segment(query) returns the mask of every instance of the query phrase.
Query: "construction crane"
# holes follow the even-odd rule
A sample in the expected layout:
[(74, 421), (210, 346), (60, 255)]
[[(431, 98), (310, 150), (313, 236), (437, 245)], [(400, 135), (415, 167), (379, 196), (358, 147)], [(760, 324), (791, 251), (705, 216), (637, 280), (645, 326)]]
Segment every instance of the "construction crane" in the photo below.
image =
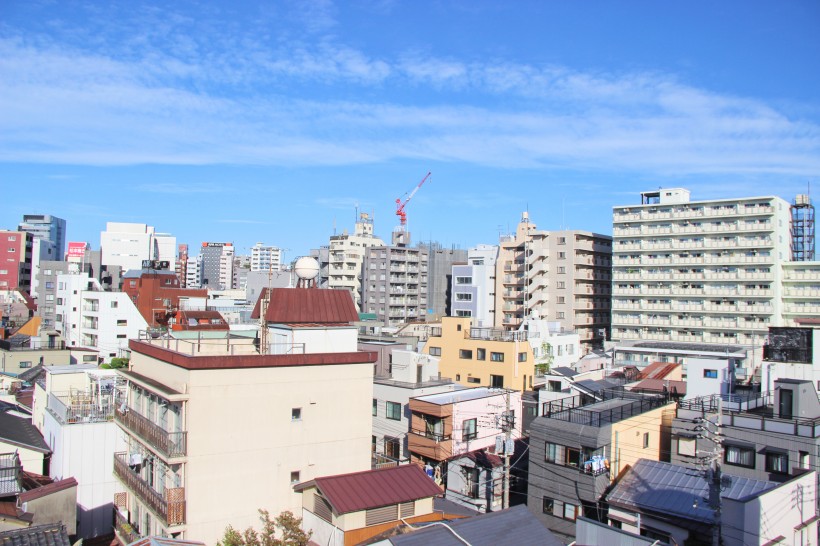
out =
[(409, 194), (402, 202), (402, 198), (396, 199), (396, 215), (399, 216), (400, 222), (399, 229), (403, 231), (405, 228), (407, 220), (406, 216), (405, 207), (431, 175), (429, 171), (425, 176)]

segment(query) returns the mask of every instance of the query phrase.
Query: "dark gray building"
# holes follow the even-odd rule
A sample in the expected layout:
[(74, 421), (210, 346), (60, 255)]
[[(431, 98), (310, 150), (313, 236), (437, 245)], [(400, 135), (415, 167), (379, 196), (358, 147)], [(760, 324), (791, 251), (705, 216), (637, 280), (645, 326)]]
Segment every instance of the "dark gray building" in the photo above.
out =
[(407, 322), (424, 321), (428, 303), (428, 248), (415, 248), (393, 245), (385, 245), (366, 248), (362, 274), (362, 305), (361, 312), (373, 314), (387, 326), (398, 326)]
[(713, 425), (700, 421), (704, 419), (714, 424), (718, 423), (718, 411), (722, 409), (721, 432), (723, 440), (722, 472), (732, 475), (777, 482), (785, 482), (804, 470), (817, 470), (820, 466), (820, 400), (814, 384), (811, 380), (777, 379), (774, 383), (774, 390), (767, 392), (724, 396), (721, 405), (717, 395), (682, 400), (679, 404), (672, 425), (672, 447), (671, 462), (693, 468), (700, 467), (702, 455), (716, 449), (711, 431), (717, 428)]
[(458, 262), (467, 262), (467, 250), (452, 248), (443, 248), (441, 244), (433, 242), (429, 244), (420, 244), (419, 246), (428, 250), (427, 316), (436, 320), (443, 316), (452, 316), (451, 305), (452, 277), (453, 265)]
[[(672, 405), (666, 397), (633, 393), (618, 388), (596, 394), (597, 400), (584, 394), (544, 403), (543, 416), (534, 419), (530, 425), (530, 449), (528, 506), (544, 525), (558, 535), (571, 540), (576, 534), (576, 518), (581, 516), (605, 522), (606, 511), (603, 497), (612, 482), (622, 469), (642, 456), (647, 457), (657, 456), (664, 451), (662, 446), (669, 441), (659, 414), (668, 406), (671, 412)], [(654, 410), (662, 410), (653, 415), (648, 414)]]

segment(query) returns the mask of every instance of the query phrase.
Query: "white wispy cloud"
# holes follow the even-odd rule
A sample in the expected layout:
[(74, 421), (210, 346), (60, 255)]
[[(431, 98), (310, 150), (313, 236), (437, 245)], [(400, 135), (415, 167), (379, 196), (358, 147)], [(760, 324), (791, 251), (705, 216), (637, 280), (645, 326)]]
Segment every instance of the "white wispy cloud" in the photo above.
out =
[[(57, 21), (49, 22), (56, 36), (8, 31), (0, 41), (0, 72), (15, 76), (0, 80), (0, 107), (3, 130), (0, 134), (0, 161), (105, 165), (152, 163), (164, 164), (345, 165), (416, 159), (511, 168), (557, 168), (590, 171), (618, 170), (652, 173), (661, 177), (712, 174), (716, 176), (815, 176), (820, 170), (820, 127), (816, 122), (792, 117), (761, 101), (721, 94), (682, 83), (673, 75), (657, 73), (585, 73), (565, 67), (440, 58), (418, 51), (383, 59), (343, 43), (334, 36), (336, 9), (328, 1), (290, 4), (287, 14), (278, 6), (250, 25), (250, 32), (213, 32), (223, 14), (205, 6), (203, 16), (195, 20), (179, 13), (141, 8), (131, 21), (110, 21), (111, 29), (96, 36)], [(276, 23), (283, 17), (300, 21), (313, 39), (301, 37), (288, 41), (278, 37)], [(174, 193), (182, 190), (169, 183), (151, 191)], [(93, 16), (107, 22), (111, 15), (102, 7)]]

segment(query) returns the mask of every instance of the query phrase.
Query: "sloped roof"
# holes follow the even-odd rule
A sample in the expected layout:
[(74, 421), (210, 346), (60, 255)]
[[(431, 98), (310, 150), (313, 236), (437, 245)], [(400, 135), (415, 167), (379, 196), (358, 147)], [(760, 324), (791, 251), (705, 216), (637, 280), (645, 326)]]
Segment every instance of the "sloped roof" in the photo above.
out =
[(571, 368), (567, 367), (555, 367), (550, 370), (553, 374), (561, 375), (567, 377), (573, 377), (579, 374)]
[(342, 514), (434, 497), (443, 493), (442, 489), (434, 483), (420, 467), (414, 464), (408, 464), (395, 467), (319, 478), (295, 486), (295, 491), (302, 491), (309, 487), (316, 486), (338, 514)]
[[(714, 522), (714, 511), (704, 499), (709, 498), (709, 487), (702, 473), (696, 470), (673, 464), (645, 459), (640, 459), (625, 474), (606, 498), (610, 504), (626, 508), (637, 508), (659, 513), (670, 514), (691, 520), (709, 523)], [(737, 500), (742, 500), (759, 495), (781, 485), (777, 483), (735, 476), (731, 476), (731, 485), (721, 493), (722, 497)]]
[(638, 379), (662, 379), (664, 378), (681, 365), (676, 363), (660, 362), (653, 362), (638, 373)]
[(664, 388), (668, 388), (668, 392), (672, 393), (676, 393), (685, 397), (687, 390), (687, 385), (686, 381), (658, 379), (651, 378), (649, 379), (644, 379), (630, 388), (635, 391), (664, 392)]
[[(562, 546), (563, 542), (559, 541), (529, 510), (526, 505), (519, 505), (508, 509), (447, 522), (446, 525), (473, 546), (495, 546), (501, 544), (513, 544), (517, 545), (532, 544), (547, 546)], [(463, 546), (464, 542), (458, 539), (452, 531), (442, 525), (432, 524), (414, 532), (392, 537), (388, 540), (395, 546)]]
[[(359, 317), (349, 291), (343, 290), (308, 288), (273, 288), (265, 318), (267, 322), (281, 324), (304, 323), (333, 324), (348, 324), (358, 321)], [(267, 287), (261, 293), (252, 313), (251, 318), (259, 318), (261, 301), (267, 296)]]
[(22, 529), (0, 532), (0, 546), (72, 546), (65, 526), (61, 523), (36, 526)]
[(31, 422), (31, 420), (11, 415), (5, 412), (0, 412), (0, 441), (44, 453), (52, 452), (44, 440), (42, 435)]
[(57, 481), (20, 493), (19, 496), (20, 502), (27, 502), (38, 499), (57, 492), (79, 485), (77, 481), (73, 476), (65, 479)]
[(25, 323), (16, 330), (15, 334), (19, 334), (31, 336), (35, 336), (38, 334), (40, 326), (42, 319), (39, 315), (31, 318)]

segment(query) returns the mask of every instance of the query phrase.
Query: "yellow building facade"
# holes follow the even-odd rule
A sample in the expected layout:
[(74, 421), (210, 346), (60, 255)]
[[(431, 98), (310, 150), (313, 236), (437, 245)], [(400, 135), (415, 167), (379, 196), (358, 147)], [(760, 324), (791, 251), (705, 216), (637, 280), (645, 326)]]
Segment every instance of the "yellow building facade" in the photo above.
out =
[(535, 361), (527, 331), (506, 331), (496, 328), (473, 328), (471, 319), (467, 317), (443, 317), (440, 329), (434, 327), (423, 352), (440, 358), (439, 369), (442, 376), (450, 378), (462, 385), (470, 387), (483, 386), (512, 389), (521, 391), (532, 389), (533, 377), (535, 373)]

